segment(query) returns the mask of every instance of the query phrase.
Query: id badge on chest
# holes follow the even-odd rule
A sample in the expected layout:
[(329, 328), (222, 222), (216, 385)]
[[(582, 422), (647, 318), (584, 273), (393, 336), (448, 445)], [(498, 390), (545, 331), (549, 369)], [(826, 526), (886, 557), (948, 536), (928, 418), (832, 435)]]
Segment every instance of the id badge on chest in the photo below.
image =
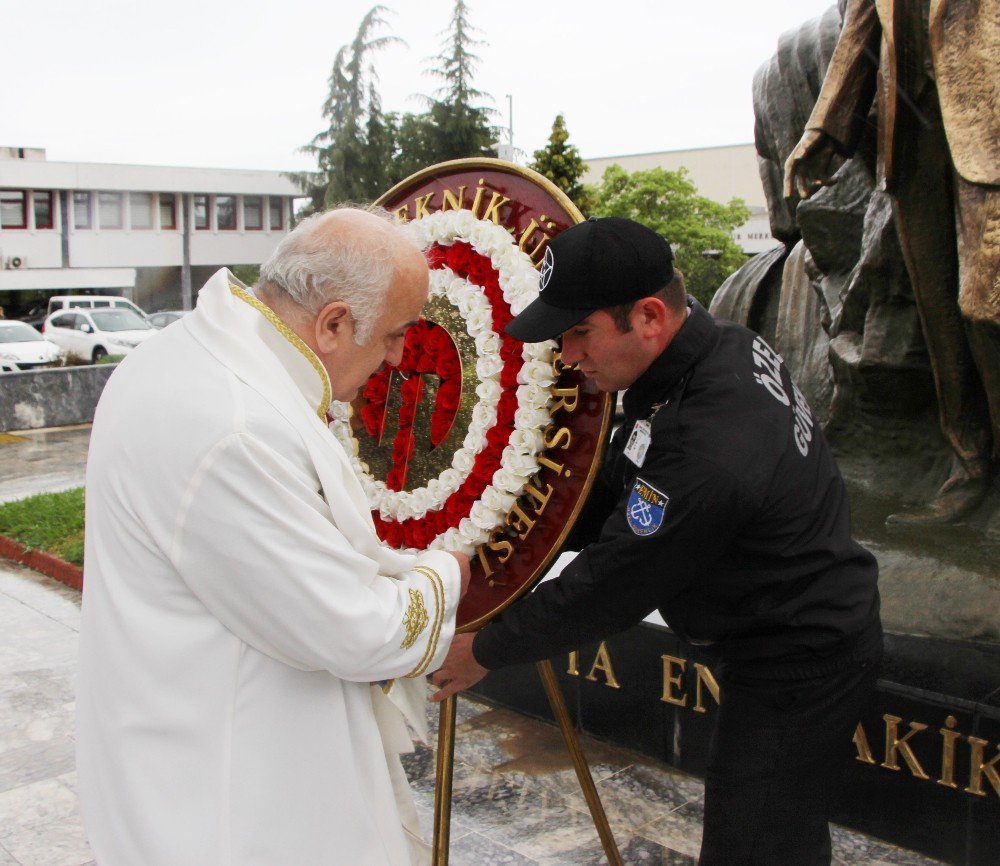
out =
[(624, 450), (624, 455), (634, 464), (639, 467), (643, 466), (646, 454), (651, 441), (651, 423), (647, 420), (636, 421)]

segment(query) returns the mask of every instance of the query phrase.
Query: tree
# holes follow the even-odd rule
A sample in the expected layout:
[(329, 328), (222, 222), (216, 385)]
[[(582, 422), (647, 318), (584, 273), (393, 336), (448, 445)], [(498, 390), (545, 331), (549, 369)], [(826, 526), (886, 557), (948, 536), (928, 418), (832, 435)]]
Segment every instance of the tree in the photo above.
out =
[(302, 150), (317, 156), (318, 174), (301, 173), (293, 175), (312, 200), (309, 210), (316, 211), (340, 201), (370, 201), (390, 186), (390, 173), (395, 147), (393, 127), (383, 114), (377, 89), (377, 76), (371, 58), (375, 52), (399, 40), (392, 36), (375, 36), (376, 31), (387, 24), (383, 16), (388, 9), (376, 4), (363, 18), (352, 43), (343, 46), (336, 52), (329, 80), (329, 93), (322, 110), (329, 125)]
[(594, 215), (627, 217), (650, 227), (668, 239), (673, 246), (676, 266), (684, 273), (688, 291), (706, 306), (721, 283), (746, 261), (746, 256), (732, 238), (732, 231), (748, 219), (751, 213), (742, 200), (734, 198), (724, 205), (699, 195), (686, 169), (671, 172), (661, 168), (629, 173), (616, 163), (604, 171)]
[(586, 164), (580, 155), (576, 146), (568, 143), (569, 136), (563, 115), (559, 113), (555, 118), (547, 146), (534, 152), (534, 161), (528, 166), (550, 180), (570, 198), (585, 215), (591, 213), (596, 205), (596, 188), (583, 184), (580, 180), (586, 171)]
[[(474, 101), (491, 98), (485, 92), (475, 89), (472, 82), (476, 66), (481, 59), (473, 53), (474, 46), (486, 44), (474, 38), (476, 31), (468, 21), (468, 7), (464, 0), (456, 0), (447, 36), (442, 46), (442, 53), (433, 59), (431, 75), (442, 80), (443, 85), (431, 100), (427, 117), (426, 140), (430, 153), (426, 155), (434, 162), (466, 157), (493, 156), (496, 132), (489, 124), (491, 109), (474, 105)], [(401, 149), (406, 150), (407, 142), (400, 141)]]

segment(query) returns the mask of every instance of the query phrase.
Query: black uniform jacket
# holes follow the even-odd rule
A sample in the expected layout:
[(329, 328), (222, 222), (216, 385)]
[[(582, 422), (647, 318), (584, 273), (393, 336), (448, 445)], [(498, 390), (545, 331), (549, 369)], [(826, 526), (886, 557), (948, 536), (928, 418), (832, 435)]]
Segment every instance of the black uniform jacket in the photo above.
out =
[[(717, 321), (693, 300), (688, 318), (669, 346), (624, 394), (625, 422), (613, 438), (599, 478), (566, 547), (582, 551), (562, 573), (510, 607), (475, 637), (473, 655), (487, 668), (551, 657), (636, 624), (656, 608), (678, 637), (705, 647), (708, 659), (813, 675), (878, 629), (877, 567), (873, 556), (852, 539), (848, 502), (840, 472), (807, 404), (780, 359), (760, 337), (738, 325)], [(622, 452), (637, 420), (651, 422), (651, 443), (640, 467)]]

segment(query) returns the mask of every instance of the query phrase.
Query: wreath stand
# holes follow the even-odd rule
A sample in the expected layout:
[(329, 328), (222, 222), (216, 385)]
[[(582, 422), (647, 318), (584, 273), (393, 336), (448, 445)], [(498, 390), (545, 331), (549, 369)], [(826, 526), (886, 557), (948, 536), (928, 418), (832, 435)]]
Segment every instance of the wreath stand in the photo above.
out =
[[(537, 669), (550, 704), (572, 759), (577, 777), (610, 866), (622, 866), (622, 861), (588, 765), (574, 730), (550, 660), (537, 662)], [(452, 695), (441, 702), (439, 721), (434, 818), (433, 866), (447, 866), (449, 861), (450, 827), (456, 719), (457, 697)]]

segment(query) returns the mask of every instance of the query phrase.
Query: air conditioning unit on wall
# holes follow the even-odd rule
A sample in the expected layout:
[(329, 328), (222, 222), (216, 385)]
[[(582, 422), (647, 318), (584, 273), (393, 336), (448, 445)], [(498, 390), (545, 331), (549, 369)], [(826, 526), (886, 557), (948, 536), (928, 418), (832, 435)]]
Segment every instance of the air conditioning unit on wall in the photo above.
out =
[(26, 267), (26, 259), (22, 256), (11, 256), (6, 259), (6, 266), (10, 269), (18, 269)]

